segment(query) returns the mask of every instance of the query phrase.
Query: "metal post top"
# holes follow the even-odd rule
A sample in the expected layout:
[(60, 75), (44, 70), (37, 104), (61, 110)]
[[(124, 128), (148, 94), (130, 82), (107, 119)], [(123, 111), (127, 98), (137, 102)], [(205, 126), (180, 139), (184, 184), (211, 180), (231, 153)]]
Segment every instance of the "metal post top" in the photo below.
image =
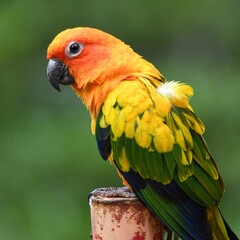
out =
[(108, 188), (101, 188), (97, 189), (90, 193), (89, 197), (89, 201), (91, 214), (92, 236), (92, 240), (100, 240), (104, 239), (113, 240), (129, 239), (148, 240), (158, 239), (159, 240), (163, 240), (164, 229), (159, 220), (147, 209), (145, 205), (141, 203), (133, 192), (126, 187), (117, 188), (115, 187)]
[(127, 202), (137, 202), (138, 200), (138, 198), (136, 196), (129, 188), (125, 187), (110, 187), (106, 188), (100, 188), (96, 189), (89, 194), (89, 202), (90, 204), (94, 202), (101, 203), (108, 203)]

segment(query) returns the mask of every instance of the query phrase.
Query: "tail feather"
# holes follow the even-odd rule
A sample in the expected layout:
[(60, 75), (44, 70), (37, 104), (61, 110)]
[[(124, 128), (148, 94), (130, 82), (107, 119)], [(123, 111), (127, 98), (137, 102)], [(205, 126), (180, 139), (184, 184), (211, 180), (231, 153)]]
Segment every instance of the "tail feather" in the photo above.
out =
[(215, 207), (209, 208), (207, 208), (207, 216), (210, 227), (212, 231), (213, 240), (217, 240), (221, 239), (228, 240), (239, 240), (239, 239), (236, 235), (231, 229), (223, 217), (218, 207), (216, 205)]
[[(207, 207), (202, 206), (192, 200), (173, 182), (167, 185), (165, 185), (150, 179), (144, 179), (136, 172), (132, 170), (125, 172), (118, 168), (118, 170), (123, 177), (131, 187), (132, 189), (142, 202), (147, 205), (150, 210), (172, 231), (176, 233), (180, 239), (189, 240), (239, 240), (237, 236), (233, 232), (223, 218), (219, 209), (217, 206)], [(172, 239), (172, 235), (168, 234), (168, 238)]]

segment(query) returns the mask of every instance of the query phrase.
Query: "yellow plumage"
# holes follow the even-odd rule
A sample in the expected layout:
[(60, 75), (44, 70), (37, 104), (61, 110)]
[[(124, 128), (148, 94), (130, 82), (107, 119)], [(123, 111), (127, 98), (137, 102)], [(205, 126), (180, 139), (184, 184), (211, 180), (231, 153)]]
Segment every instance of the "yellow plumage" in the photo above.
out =
[(159, 153), (164, 153), (172, 151), (174, 143), (175, 142), (174, 139), (172, 132), (166, 125), (159, 126), (161, 127), (156, 128), (153, 134), (153, 139), (154, 145)]
[(128, 172), (129, 171), (131, 166), (130, 165), (126, 155), (125, 149), (123, 147), (121, 158), (119, 160), (119, 164), (121, 165), (121, 169), (124, 171)]
[[(180, 181), (184, 181), (194, 173), (193, 162), (193, 139), (190, 130), (191, 128), (201, 135), (204, 131), (204, 126), (201, 121), (192, 111), (189, 100), (193, 93), (191, 86), (176, 82), (170, 82), (162, 83), (157, 89), (152, 85), (143, 77), (139, 77), (139, 79), (134, 81), (125, 80), (120, 83), (119, 86), (109, 93), (102, 107), (103, 116), (100, 120), (100, 125), (103, 129), (111, 125), (112, 136), (112, 140), (116, 141), (124, 135), (126, 138), (135, 140), (138, 146), (150, 152), (168, 153), (172, 152), (178, 167), (178, 173)], [(200, 158), (196, 158), (199, 163), (214, 179), (218, 179), (218, 172), (212, 162), (206, 162), (210, 157), (204, 149), (199, 149), (196, 143), (194, 147), (201, 156)], [(124, 151), (118, 160), (126, 170), (129, 166)], [(143, 177), (147, 176), (143, 170), (138, 168), (138, 170)], [(165, 184), (171, 181), (172, 177), (162, 180)], [(183, 107), (181, 113), (177, 110), (179, 106)], [(178, 144), (178, 151), (173, 147)], [(167, 165), (169, 160), (165, 160)]]
[[(103, 105), (102, 109), (104, 116), (100, 123), (102, 128), (111, 125), (114, 137), (121, 137), (123, 133), (129, 138), (135, 138), (140, 147), (149, 148), (152, 142), (159, 152), (168, 152), (172, 150), (175, 140), (185, 150), (186, 150), (192, 147), (192, 138), (190, 132), (176, 113), (171, 112), (171, 108), (182, 106), (189, 106), (189, 97), (192, 96), (193, 92), (191, 87), (175, 82), (167, 82), (161, 85), (157, 90), (142, 77), (137, 81), (122, 81), (117, 88), (112, 91), (107, 97)], [(172, 130), (163, 123), (169, 118), (173, 118), (174, 125)], [(196, 121), (192, 117), (187, 115), (190, 120), (184, 120), (191, 123), (196, 128), (202, 129)], [(137, 116), (141, 115), (141, 119)], [(114, 107), (115, 104), (119, 105)]]

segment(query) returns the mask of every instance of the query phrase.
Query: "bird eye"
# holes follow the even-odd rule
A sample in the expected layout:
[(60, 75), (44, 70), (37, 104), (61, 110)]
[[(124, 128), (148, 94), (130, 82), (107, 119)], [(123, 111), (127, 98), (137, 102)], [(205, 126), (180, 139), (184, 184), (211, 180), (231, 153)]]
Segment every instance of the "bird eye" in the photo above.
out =
[(66, 53), (68, 57), (72, 58), (78, 56), (81, 52), (83, 48), (83, 45), (80, 43), (76, 42), (72, 42), (67, 46), (66, 51)]

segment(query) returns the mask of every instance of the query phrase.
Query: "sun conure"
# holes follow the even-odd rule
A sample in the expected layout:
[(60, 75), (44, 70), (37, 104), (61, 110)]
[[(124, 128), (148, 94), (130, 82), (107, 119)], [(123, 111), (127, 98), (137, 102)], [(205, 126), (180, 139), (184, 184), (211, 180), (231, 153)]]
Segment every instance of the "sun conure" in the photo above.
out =
[(160, 221), (184, 240), (217, 240), (238, 239), (223, 218), (219, 209), (219, 203), (222, 197), (224, 190), (222, 178), (202, 136), (205, 128), (201, 120), (197, 116), (188, 102), (193, 95), (192, 87), (183, 83), (172, 81), (167, 81), (154, 66), (132, 50), (132, 48), (113, 36), (102, 31), (92, 28), (80, 27), (63, 31), (56, 36), (49, 46), (47, 52), (48, 65), (47, 69), (48, 77), (54, 88), (60, 91), (59, 84), (71, 85), (76, 93), (82, 100), (88, 109), (92, 119), (92, 133), (95, 134), (99, 151), (102, 158), (109, 161), (115, 166), (123, 181), (152, 212), (158, 217)]

